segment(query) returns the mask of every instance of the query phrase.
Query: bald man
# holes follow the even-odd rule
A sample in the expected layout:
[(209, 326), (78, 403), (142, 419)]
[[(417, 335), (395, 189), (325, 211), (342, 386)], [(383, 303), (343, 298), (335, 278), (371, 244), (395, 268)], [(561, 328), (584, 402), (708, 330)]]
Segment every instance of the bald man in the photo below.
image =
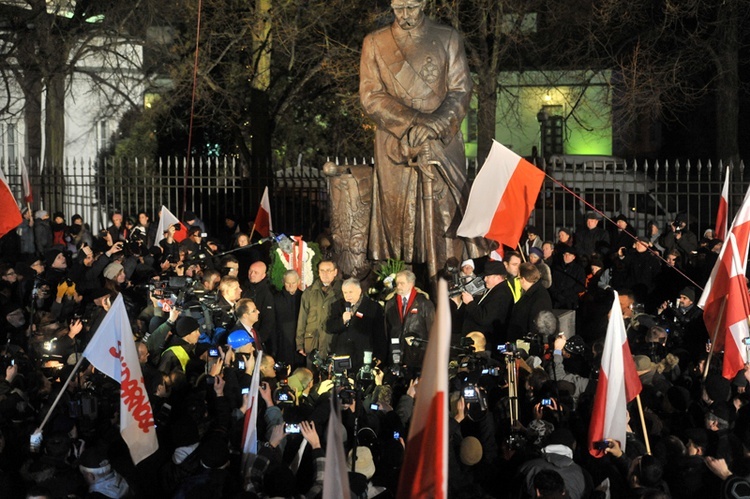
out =
[(248, 280), (243, 287), (242, 297), (251, 299), (257, 307), (260, 315), (255, 328), (260, 336), (261, 344), (258, 349), (263, 349), (267, 354), (276, 355), (276, 348), (278, 343), (276, 335), (276, 321), (274, 307), (274, 299), (269, 279), (267, 277), (267, 267), (265, 263), (261, 261), (256, 261), (250, 265), (248, 272)]

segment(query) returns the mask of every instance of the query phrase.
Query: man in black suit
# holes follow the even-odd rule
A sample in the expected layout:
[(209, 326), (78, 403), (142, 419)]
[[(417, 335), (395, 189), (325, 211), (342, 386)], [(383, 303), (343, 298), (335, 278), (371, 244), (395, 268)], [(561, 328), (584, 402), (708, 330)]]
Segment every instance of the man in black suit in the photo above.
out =
[(257, 306), (260, 313), (260, 318), (256, 328), (258, 330), (264, 350), (268, 353), (275, 356), (277, 343), (273, 293), (271, 287), (270, 282), (266, 275), (267, 267), (265, 263), (261, 261), (257, 261), (250, 265), (248, 273), (248, 280), (243, 289), (242, 297), (251, 299)]
[(332, 304), (326, 327), (328, 333), (334, 335), (331, 349), (337, 356), (344, 355), (351, 355), (352, 367), (351, 373), (356, 373), (365, 363), (366, 352), (370, 352), (368, 363), (372, 363), (372, 357), (383, 360), (387, 354), (387, 346), (384, 325), (384, 314), (382, 306), (363, 294), (360, 283), (357, 279), (351, 278), (344, 281), (342, 285), (342, 291), (343, 297)]
[(504, 283), (507, 271), (503, 262), (491, 261), (485, 264), (484, 279), (487, 290), (481, 297), (476, 298), (467, 292), (463, 292), (461, 296), (464, 315), (462, 331), (463, 335), (476, 331), (482, 332), (488, 340), (488, 344), (497, 345), (506, 341), (506, 329), (511, 309), (514, 302), (513, 295), (508, 285), (499, 285)]

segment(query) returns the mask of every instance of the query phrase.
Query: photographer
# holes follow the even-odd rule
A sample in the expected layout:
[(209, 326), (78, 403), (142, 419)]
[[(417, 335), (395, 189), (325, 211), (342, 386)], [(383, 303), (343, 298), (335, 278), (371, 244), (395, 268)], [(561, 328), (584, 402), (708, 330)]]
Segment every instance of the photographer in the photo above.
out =
[(504, 285), (507, 272), (506, 267), (503, 262), (492, 261), (485, 263), (484, 279), (487, 290), (483, 296), (476, 298), (464, 291), (461, 296), (463, 305), (461, 308), (465, 309), (462, 330), (463, 335), (475, 331), (483, 332), (490, 344), (497, 345), (506, 341), (506, 329), (512, 306), (514, 302), (513, 295), (508, 285)]
[(680, 252), (683, 262), (687, 262), (690, 255), (698, 249), (698, 237), (687, 228), (688, 216), (684, 213), (678, 213), (674, 221), (665, 230), (659, 240), (660, 245), (664, 247), (666, 252), (677, 249)]

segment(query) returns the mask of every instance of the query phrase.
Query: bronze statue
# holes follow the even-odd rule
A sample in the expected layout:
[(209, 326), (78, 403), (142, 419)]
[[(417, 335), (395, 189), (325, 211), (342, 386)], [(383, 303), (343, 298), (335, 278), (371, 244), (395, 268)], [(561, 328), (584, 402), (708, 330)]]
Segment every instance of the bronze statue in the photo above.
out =
[(425, 0), (392, 0), (395, 23), (367, 35), (363, 44), (360, 69), (360, 99), (365, 111), (376, 123), (375, 162), (369, 244), (369, 255), (372, 260), (399, 258), (411, 263), (428, 263), (431, 278), (452, 255), (460, 259), (485, 255), (484, 242), (459, 239), (454, 234), (461, 220), (468, 196), (463, 138), (459, 127), (469, 105), (472, 83), (461, 35), (453, 28), (436, 23), (424, 15)]

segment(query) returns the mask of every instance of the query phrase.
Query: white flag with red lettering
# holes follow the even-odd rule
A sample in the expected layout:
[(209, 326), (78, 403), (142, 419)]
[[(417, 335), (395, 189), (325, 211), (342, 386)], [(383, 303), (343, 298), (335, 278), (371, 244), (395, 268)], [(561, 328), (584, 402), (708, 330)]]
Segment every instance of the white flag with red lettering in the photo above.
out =
[(137, 349), (121, 293), (116, 299), (83, 353), (84, 357), (98, 370), (120, 383), (120, 432), (129, 449), (133, 461), (136, 465), (159, 449), (152, 410), (147, 394), (139, 362)]
[(713, 346), (715, 352), (724, 351), (723, 376), (731, 381), (748, 360), (746, 347), (743, 342), (749, 336), (748, 317), (750, 313), (750, 301), (745, 274), (747, 267), (747, 257), (750, 244), (750, 190), (749, 188), (742, 205), (734, 220), (706, 285), (697, 305), (704, 310), (703, 317), (709, 335), (717, 334)]
[(448, 373), (447, 367), (449, 363), (451, 320), (446, 281), (441, 279), (438, 284), (438, 296), (436, 314), (430, 333), (417, 390), (417, 395), (412, 416), (399, 483), (397, 498), (430, 498), (443, 499), (448, 497)]

